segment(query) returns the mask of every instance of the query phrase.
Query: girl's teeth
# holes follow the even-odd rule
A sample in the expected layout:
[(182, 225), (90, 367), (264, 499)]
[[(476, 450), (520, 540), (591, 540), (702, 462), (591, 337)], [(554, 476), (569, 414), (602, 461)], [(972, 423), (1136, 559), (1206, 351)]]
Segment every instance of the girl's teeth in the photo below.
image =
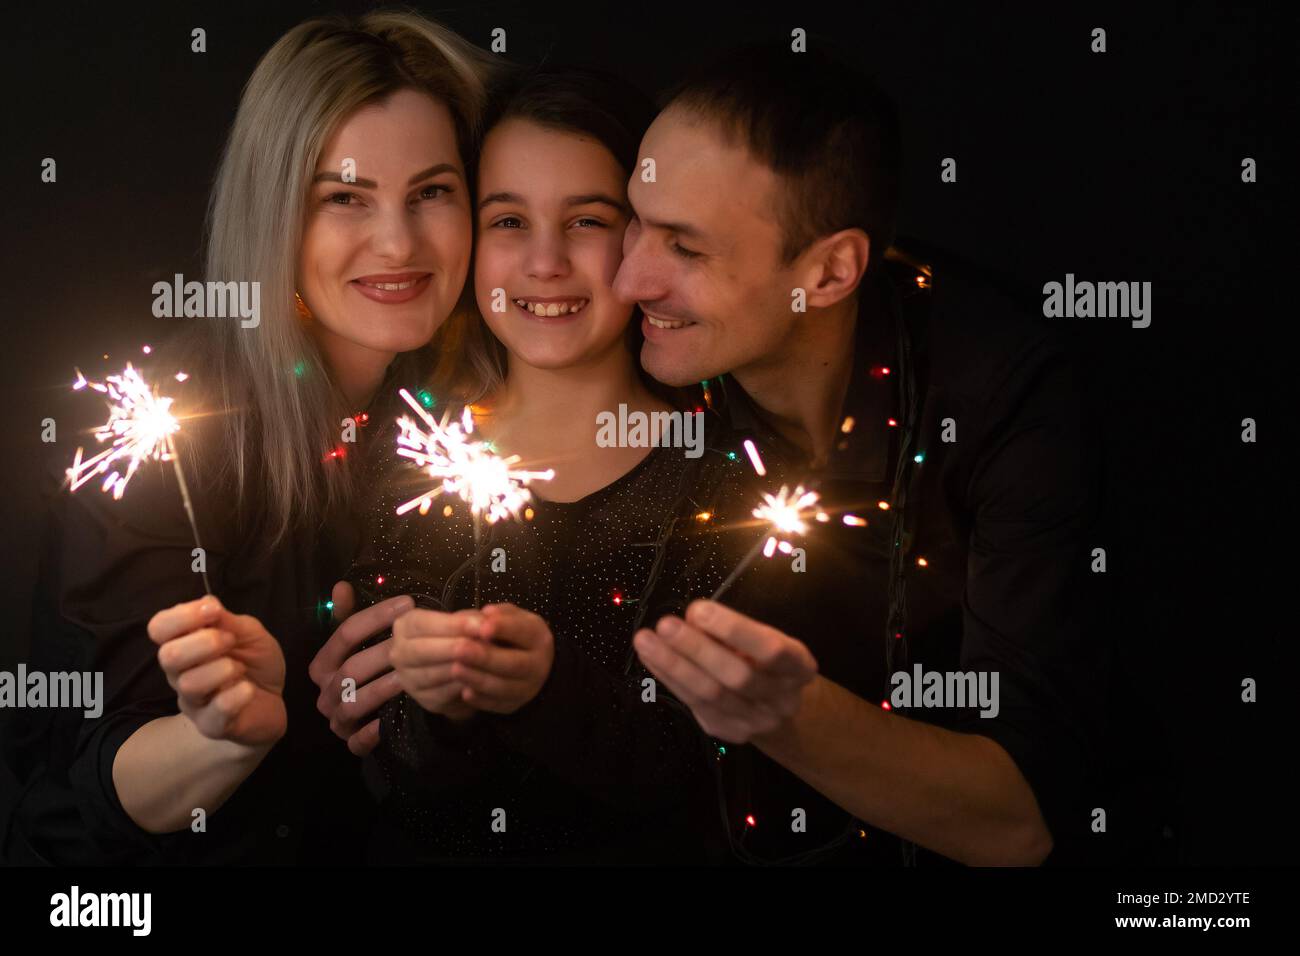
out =
[(535, 315), (546, 317), (555, 317), (578, 312), (584, 307), (588, 300), (578, 300), (572, 303), (547, 303), (531, 302), (521, 299), (514, 300), (517, 305)]

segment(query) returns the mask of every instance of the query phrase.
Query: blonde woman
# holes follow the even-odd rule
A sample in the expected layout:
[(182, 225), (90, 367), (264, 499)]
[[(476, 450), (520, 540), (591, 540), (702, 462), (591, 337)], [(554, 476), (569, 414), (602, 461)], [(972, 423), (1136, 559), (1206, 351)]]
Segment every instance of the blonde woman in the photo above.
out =
[(207, 281), (260, 282), (261, 314), (255, 328), (235, 319), (194, 319), (186, 337), (151, 358), (159, 373), (184, 367), (191, 379), (175, 391), (186, 420), (183, 449), (214, 597), (204, 597), (188, 526), (169, 470), (143, 469), (120, 502), (89, 489), (57, 499), (39, 594), (34, 645), (50, 660), (76, 661), (105, 675), (103, 713), (74, 727), (49, 721), (26, 732), (49, 739), (53, 752), (32, 783), (18, 821), (30, 857), (57, 862), (125, 861), (244, 862), (339, 860), (355, 818), (356, 763), (320, 718), (308, 666), (328, 634), (325, 601), (352, 554), (356, 464), (365, 453), (368, 416), (379, 416), (385, 378), (413, 381), (426, 363), (430, 338), (461, 301), (470, 261), (472, 211), (467, 177), (492, 68), (489, 57), (447, 29), (413, 14), (379, 12), (353, 20), (320, 17), (291, 29), (262, 57), (243, 93), (212, 192), (207, 237)]

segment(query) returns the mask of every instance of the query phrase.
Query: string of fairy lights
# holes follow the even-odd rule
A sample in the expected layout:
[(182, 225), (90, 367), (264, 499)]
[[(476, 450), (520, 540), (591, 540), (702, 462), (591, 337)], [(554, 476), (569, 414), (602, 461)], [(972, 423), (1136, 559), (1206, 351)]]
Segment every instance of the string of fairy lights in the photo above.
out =
[[(491, 443), (475, 439), (472, 409), (466, 405), (459, 422), (450, 424), (446, 412), (440, 421), (429, 414), (437, 399), (425, 389), (413, 394), (400, 388), (399, 395), (416, 416), (397, 418), (396, 455), (415, 464), (432, 482), (427, 489), (396, 507), (396, 515), (428, 514), (436, 497), (457, 498), (469, 507), (474, 526), (474, 551), (466, 563), (473, 565), (475, 607), (479, 597), (480, 523), (532, 517), (530, 483), (554, 478), (554, 470), (534, 471), (516, 468), (518, 456), (499, 456)], [(101, 490), (120, 500), (144, 461), (171, 462), (196, 545), (201, 548), (198, 526), (175, 439), (183, 424), (172, 409), (173, 401), (129, 362), (121, 373), (107, 376), (103, 382), (88, 380), (78, 368), (73, 390), (92, 390), (108, 400), (109, 418), (93, 432), (97, 441), (109, 446), (88, 459), (80, 446), (66, 474), (72, 493), (94, 478), (102, 478)], [(913, 450), (916, 441), (918, 405), (910, 335), (905, 321), (898, 321), (896, 348), (900, 361), (898, 388), (903, 420), (890, 417), (886, 425), (900, 430), (900, 442), (890, 499), (877, 502), (879, 511), (893, 513), (889, 578), (889, 606), (885, 634), (886, 673), (891, 673), (908, 660), (906, 587), (910, 538), (906, 520), (907, 487), (916, 468), (925, 463), (925, 450)], [(810, 522), (829, 523), (832, 514), (821, 508), (818, 492), (803, 484), (763, 493), (752, 513), (763, 532), (711, 597), (718, 600), (755, 560), (793, 552), (792, 539), (810, 532)], [(825, 845), (778, 860), (759, 859), (744, 846), (744, 835), (759, 825), (752, 811), (733, 818), (729, 809), (721, 772), (715, 774), (722, 823), (737, 857), (760, 866), (810, 862), (830, 853), (852, 836), (866, 837), (867, 833), (852, 819), (843, 833)], [(656, 541), (643, 543), (657, 550), (642, 596), (650, 593), (662, 571), (668, 543), (682, 517), (682, 498), (699, 507), (690, 494), (697, 467), (684, 470), (677, 503)], [(768, 472), (753, 441), (745, 438), (738, 449), (712, 449), (734, 465), (743, 451), (759, 478)], [(610, 598), (617, 605), (638, 606), (637, 627), (647, 611), (643, 598), (630, 598), (617, 588)], [(727, 755), (726, 746), (715, 740), (705, 744), (714, 765)], [(868, 527), (868, 519), (846, 512), (840, 518), (847, 527)], [(902, 840), (903, 864), (914, 867), (916, 845)], [(930, 270), (926, 266), (915, 276), (918, 289), (930, 288)], [(699, 523), (710, 523), (716, 515), (707, 507), (692, 515)], [(894, 369), (881, 365), (868, 370), (876, 378), (891, 377)], [(853, 417), (845, 417), (839, 429), (847, 437), (856, 427)], [(323, 456), (326, 462), (346, 457), (340, 445)], [(705, 404), (713, 408), (712, 385), (702, 382)], [(735, 838), (732, 820), (742, 820), (741, 840)], [(664, 699), (689, 714), (687, 707), (667, 694)], [(914, 566), (928, 568), (928, 559), (918, 555)], [(369, 422), (368, 412), (354, 418), (362, 427)], [(173, 376), (178, 383), (190, 378), (183, 370)], [(202, 575), (206, 592), (212, 593), (205, 568)], [(449, 518), (455, 511), (450, 503), (441, 510)], [(630, 651), (624, 672), (630, 672), (634, 655)], [(321, 607), (332, 611), (333, 602), (326, 600)], [(303, 375), (301, 362), (293, 374)], [(890, 710), (888, 699), (880, 707)]]

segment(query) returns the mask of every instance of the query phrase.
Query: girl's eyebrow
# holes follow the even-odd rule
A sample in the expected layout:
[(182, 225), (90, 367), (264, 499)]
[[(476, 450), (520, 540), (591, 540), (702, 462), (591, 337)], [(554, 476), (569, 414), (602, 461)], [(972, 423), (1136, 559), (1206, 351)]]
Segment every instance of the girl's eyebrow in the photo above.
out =
[[(600, 204), (607, 205), (620, 212), (626, 212), (628, 207), (626, 203), (612, 196), (602, 193), (592, 193), (566, 197), (563, 205), (571, 207), (592, 204)], [(478, 204), (481, 210), (492, 203), (501, 203), (521, 205), (526, 205), (524, 198), (516, 193), (502, 191), (486, 195)]]
[(610, 206), (616, 210), (622, 212), (627, 210), (627, 203), (609, 195), (601, 193), (594, 193), (567, 197), (564, 203), (568, 206), (576, 206), (592, 204), (602, 204)]

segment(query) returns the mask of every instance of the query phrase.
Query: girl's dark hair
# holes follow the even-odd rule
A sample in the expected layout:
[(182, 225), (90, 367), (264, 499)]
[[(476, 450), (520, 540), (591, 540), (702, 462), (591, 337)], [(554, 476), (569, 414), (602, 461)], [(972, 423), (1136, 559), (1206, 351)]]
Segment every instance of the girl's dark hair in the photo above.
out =
[(632, 84), (614, 74), (578, 67), (544, 65), (516, 74), (492, 92), (485, 118), (485, 129), (490, 130), (507, 119), (524, 119), (547, 128), (592, 136), (608, 149), (629, 176), (636, 164), (640, 141), (657, 113), (653, 100)]
[[(653, 100), (636, 86), (613, 74), (588, 68), (554, 65), (544, 65), (515, 72), (492, 90), (484, 121), (484, 139), (499, 123), (518, 118), (552, 130), (590, 136), (606, 148), (629, 178), (637, 165), (640, 140), (658, 112)], [(478, 314), (449, 320), (443, 327), (438, 377), (441, 383), (475, 402), (506, 379), (506, 351)], [(657, 395), (677, 407), (687, 404), (684, 394), (655, 381), (639, 367), (644, 383)], [(639, 307), (634, 309), (625, 340), (632, 354), (639, 357), (642, 341)]]

